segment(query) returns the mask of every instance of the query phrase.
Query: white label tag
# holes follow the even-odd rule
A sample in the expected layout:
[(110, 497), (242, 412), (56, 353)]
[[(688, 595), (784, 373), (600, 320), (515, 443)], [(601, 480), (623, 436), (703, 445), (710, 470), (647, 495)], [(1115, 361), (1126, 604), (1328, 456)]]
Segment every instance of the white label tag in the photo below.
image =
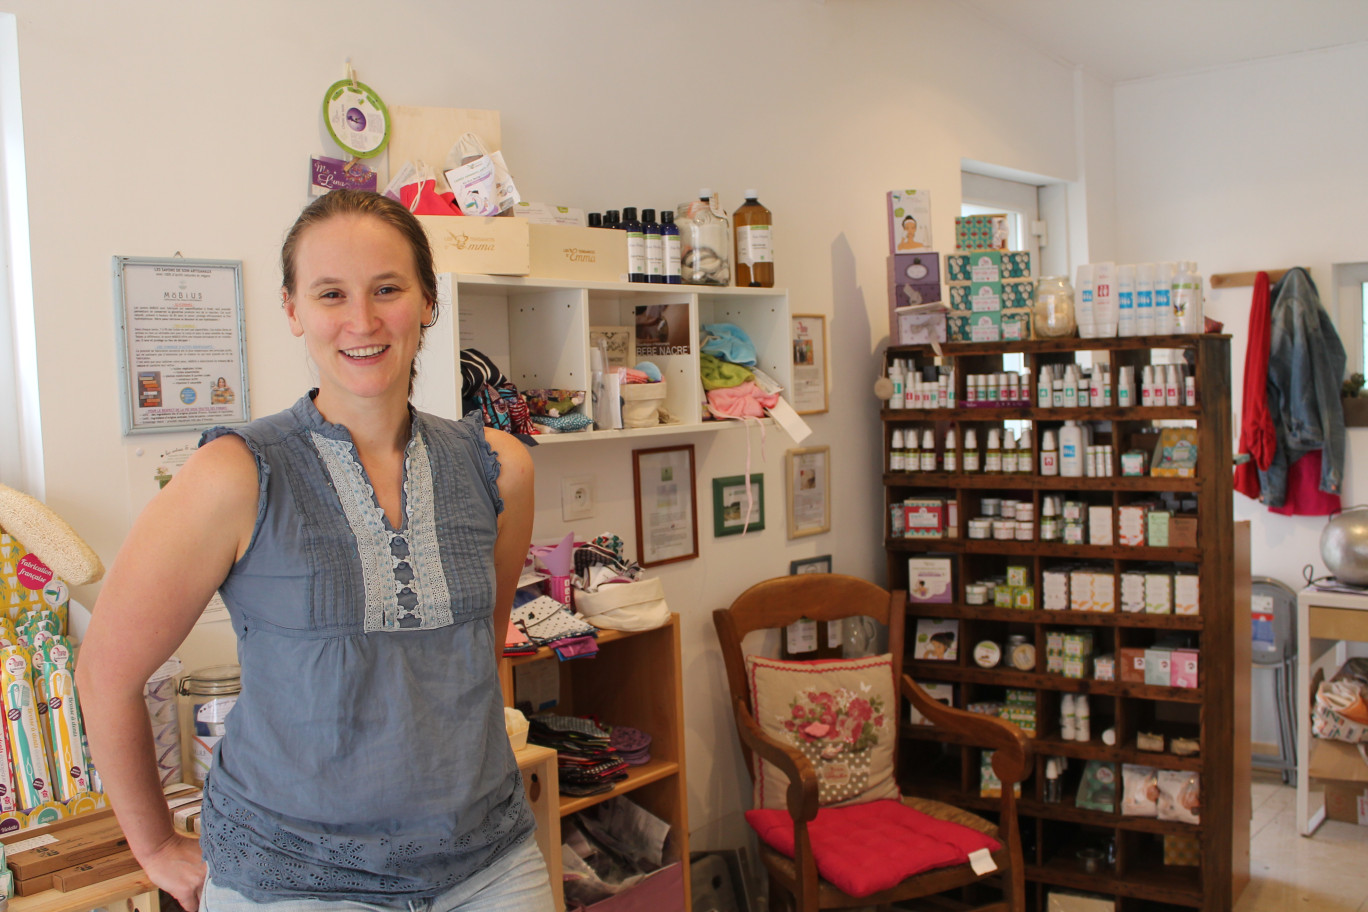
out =
[(982, 876), (997, 870), (997, 865), (992, 859), (990, 851), (984, 847), (969, 854), (968, 858), (973, 871), (978, 875)]
[(6, 852), (7, 856), (12, 857), (17, 854), (51, 844), (59, 841), (58, 838), (52, 835), (37, 836), (18, 842), (6, 845)]
[(792, 656), (816, 651), (818, 647), (817, 628), (816, 622), (811, 620), (801, 620), (789, 626), (786, 630), (788, 651)]
[(799, 444), (811, 434), (811, 429), (803, 419), (784, 398), (780, 397), (774, 407), (767, 409), (768, 413), (791, 438), (794, 442)]

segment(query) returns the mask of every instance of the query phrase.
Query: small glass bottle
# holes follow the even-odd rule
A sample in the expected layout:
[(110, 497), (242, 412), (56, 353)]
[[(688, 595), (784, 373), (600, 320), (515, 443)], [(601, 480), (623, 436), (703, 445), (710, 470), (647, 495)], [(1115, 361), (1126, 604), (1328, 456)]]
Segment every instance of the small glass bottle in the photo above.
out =
[(1067, 276), (1044, 276), (1037, 281), (1034, 309), (1033, 330), (1037, 338), (1063, 338), (1075, 335), (1077, 330), (1073, 289)]
[(918, 442), (919, 435), (916, 429), (908, 429), (905, 433), (904, 456), (905, 471), (920, 471), (920, 450)]
[(648, 281), (647, 270), (645, 236), (642, 223), (638, 220), (636, 207), (624, 207), (621, 227), (626, 232), (628, 257), (629, 282), (644, 283)]
[(1056, 446), (1056, 439), (1053, 430), (1046, 429), (1043, 434), (1040, 452), (1040, 475), (1045, 476), (1057, 476), (1059, 472), (1058, 454)]
[(938, 463), (935, 442), (934, 431), (929, 428), (923, 431), (921, 445), (921, 456), (920, 465), (921, 471), (927, 472), (936, 471)]
[(980, 471), (981, 467), (980, 456), (977, 445), (976, 429), (971, 427), (965, 430), (963, 458), (963, 470), (968, 473), (975, 473)]
[(897, 428), (892, 431), (890, 444), (889, 461), (889, 472), (900, 472), (905, 471), (904, 449), (905, 443), (904, 433), (901, 428)]
[(1033, 474), (1035, 470), (1034, 461), (1034, 455), (1032, 447), (1032, 433), (1030, 428), (1026, 428), (1022, 431), (1018, 446), (1017, 455), (1018, 473)]
[(955, 429), (953, 427), (947, 430), (945, 438), (943, 457), (943, 467), (946, 472), (953, 473), (958, 471), (958, 455), (956, 450), (957, 438)]
[(999, 431), (995, 428), (988, 429), (987, 446), (984, 462), (984, 472), (989, 473), (999, 473), (1003, 472), (1002, 463), (1002, 454)]
[(681, 243), (681, 273), (684, 284), (726, 286), (731, 284), (731, 255), (730, 224), (710, 188), (702, 188), (696, 201), (679, 206), (676, 213)]
[(669, 210), (662, 210), (660, 214), (661, 226), (660, 224), (664, 255), (664, 278), (666, 284), (682, 284), (680, 267), (680, 232), (675, 220), (675, 213)]
[(641, 220), (645, 249), (647, 282), (658, 284), (665, 284), (664, 244), (661, 226), (656, 220), (656, 211), (652, 208), (644, 208)]
[(1018, 462), (1018, 453), (1016, 445), (1015, 435), (1011, 429), (1005, 429), (1003, 434), (1002, 449), (1002, 473), (1007, 474), (1014, 474), (1019, 471)]

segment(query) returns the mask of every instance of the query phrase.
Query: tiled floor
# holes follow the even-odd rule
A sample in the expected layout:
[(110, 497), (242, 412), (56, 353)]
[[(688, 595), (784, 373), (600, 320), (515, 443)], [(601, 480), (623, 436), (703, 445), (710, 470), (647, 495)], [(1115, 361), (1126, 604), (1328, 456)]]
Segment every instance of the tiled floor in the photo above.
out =
[(1368, 828), (1330, 820), (1322, 824), (1311, 838), (1297, 835), (1295, 816), (1296, 793), (1293, 787), (1283, 785), (1277, 775), (1255, 773), (1252, 795), (1253, 817), (1251, 823), (1251, 882), (1235, 907), (1235, 912), (1283, 912), (1296, 909), (1318, 912), (1368, 912)]

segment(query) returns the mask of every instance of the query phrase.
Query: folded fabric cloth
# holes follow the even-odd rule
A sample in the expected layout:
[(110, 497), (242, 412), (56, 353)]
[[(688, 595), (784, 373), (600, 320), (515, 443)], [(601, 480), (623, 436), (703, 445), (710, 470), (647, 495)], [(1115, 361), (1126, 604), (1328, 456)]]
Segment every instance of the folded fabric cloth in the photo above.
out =
[(707, 390), (735, 387), (753, 379), (754, 375), (752, 371), (744, 366), (725, 361), (705, 352), (700, 355), (700, 372), (703, 388)]
[(639, 361), (635, 366), (636, 370), (646, 374), (651, 382), (657, 382), (663, 380), (663, 375), (659, 367), (650, 361)]
[(653, 379), (645, 372), (641, 370), (633, 368), (624, 368), (622, 371), (622, 380), (626, 383), (641, 383), (658, 382), (659, 378)]
[(550, 645), (560, 640), (576, 637), (597, 637), (597, 628), (577, 617), (564, 605), (547, 596), (541, 596), (521, 605), (517, 605), (512, 609), (511, 620), (521, 628), (532, 642), (538, 645)]
[(737, 387), (709, 390), (707, 394), (709, 409), (716, 415), (722, 417), (743, 418), (747, 417), (764, 418), (766, 408), (774, 408), (779, 398), (777, 394), (766, 394), (750, 380)]
[(556, 417), (534, 414), (530, 416), (531, 422), (541, 428), (546, 428), (559, 433), (568, 433), (585, 429), (592, 426), (593, 421), (590, 416), (580, 413), (572, 412), (572, 413)]
[(553, 647), (560, 661), (564, 661), (576, 658), (593, 658), (599, 651), (596, 640), (592, 637), (584, 637), (571, 637), (559, 640), (554, 643)]
[(740, 327), (730, 323), (714, 323), (702, 325), (703, 340), (702, 351), (716, 356), (731, 363), (752, 366), (756, 365), (756, 349), (749, 336)]

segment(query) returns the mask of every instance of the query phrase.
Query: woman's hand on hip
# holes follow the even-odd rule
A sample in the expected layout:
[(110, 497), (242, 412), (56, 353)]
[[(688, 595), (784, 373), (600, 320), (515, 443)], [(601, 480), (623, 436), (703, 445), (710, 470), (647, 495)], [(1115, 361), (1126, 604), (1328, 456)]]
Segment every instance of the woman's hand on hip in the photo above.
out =
[(197, 912), (206, 876), (206, 866), (203, 860), (198, 838), (183, 834), (175, 834), (147, 857), (139, 860), (146, 874), (161, 889), (171, 894), (187, 912)]

